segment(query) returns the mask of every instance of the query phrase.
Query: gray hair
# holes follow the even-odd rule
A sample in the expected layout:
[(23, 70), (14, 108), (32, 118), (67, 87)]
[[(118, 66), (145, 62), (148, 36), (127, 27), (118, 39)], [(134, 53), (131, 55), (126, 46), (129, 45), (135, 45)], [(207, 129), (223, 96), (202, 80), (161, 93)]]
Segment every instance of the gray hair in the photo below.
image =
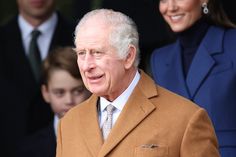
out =
[(114, 11), (110, 9), (97, 9), (91, 11), (84, 15), (84, 16), (80, 21), (76, 27), (75, 31), (75, 35), (74, 42), (76, 42), (77, 35), (81, 28), (90, 18), (94, 18), (95, 17), (100, 19), (104, 22), (108, 24), (108, 25), (111, 29), (111, 33), (109, 36), (109, 41), (110, 45), (114, 47), (118, 52), (118, 56), (121, 58), (125, 58), (128, 54), (129, 46), (132, 45), (135, 47), (137, 52), (134, 64), (134, 66), (138, 67), (140, 60), (139, 38), (139, 33), (138, 35), (137, 27), (135, 23), (131, 18), (124, 14), (120, 12)]

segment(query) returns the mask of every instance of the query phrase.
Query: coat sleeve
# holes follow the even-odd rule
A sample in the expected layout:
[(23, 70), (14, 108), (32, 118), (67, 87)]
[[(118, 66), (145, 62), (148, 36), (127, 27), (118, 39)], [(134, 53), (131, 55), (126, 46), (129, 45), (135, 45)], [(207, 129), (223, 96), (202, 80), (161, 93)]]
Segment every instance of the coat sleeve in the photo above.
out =
[(180, 150), (180, 156), (183, 157), (220, 157), (219, 151), (218, 148), (218, 144), (215, 132), (211, 121), (208, 115), (204, 109), (201, 109), (196, 112), (193, 115), (189, 121), (185, 131)]

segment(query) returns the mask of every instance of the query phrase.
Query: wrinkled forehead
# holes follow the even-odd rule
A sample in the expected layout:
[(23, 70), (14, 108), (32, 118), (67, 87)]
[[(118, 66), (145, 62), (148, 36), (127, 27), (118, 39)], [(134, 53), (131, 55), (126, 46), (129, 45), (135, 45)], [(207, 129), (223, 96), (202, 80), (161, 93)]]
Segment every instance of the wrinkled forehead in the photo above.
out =
[(94, 29), (98, 27), (101, 28), (105, 28), (109, 29), (110, 26), (111, 28), (111, 24), (105, 19), (99, 16), (93, 15), (95, 16), (88, 18), (90, 19), (87, 19), (81, 23), (79, 23), (78, 32), (79, 34), (79, 32), (83, 33), (83, 30), (88, 30), (88, 29), (92, 31)]
[(93, 38), (97, 39), (107, 37), (109, 36), (111, 28), (111, 26), (106, 23), (105, 23), (100, 20), (95, 19), (91, 19), (87, 21), (85, 22), (87, 23), (82, 23), (84, 24), (80, 26), (75, 35), (75, 43), (81, 41), (82, 39)]

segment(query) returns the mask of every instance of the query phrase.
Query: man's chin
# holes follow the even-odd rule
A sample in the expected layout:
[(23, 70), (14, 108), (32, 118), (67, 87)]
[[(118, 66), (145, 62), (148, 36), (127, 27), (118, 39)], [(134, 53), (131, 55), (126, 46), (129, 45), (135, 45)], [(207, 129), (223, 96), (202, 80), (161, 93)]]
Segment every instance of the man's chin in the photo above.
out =
[(108, 95), (103, 92), (105, 91), (97, 90), (90, 90), (90, 92), (98, 96), (105, 97), (105, 95)]

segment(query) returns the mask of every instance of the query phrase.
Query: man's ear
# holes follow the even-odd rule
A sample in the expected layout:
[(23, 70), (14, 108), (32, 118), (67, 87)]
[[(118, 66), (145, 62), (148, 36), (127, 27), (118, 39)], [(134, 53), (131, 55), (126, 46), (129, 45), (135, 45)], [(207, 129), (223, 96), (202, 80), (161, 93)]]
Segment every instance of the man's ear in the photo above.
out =
[(41, 92), (44, 99), (47, 103), (50, 103), (49, 92), (47, 87), (44, 83), (41, 87)]
[(136, 53), (136, 49), (135, 46), (131, 45), (129, 45), (128, 54), (125, 59), (125, 65), (124, 63), (125, 69), (128, 69), (132, 67), (135, 61), (137, 51)]

